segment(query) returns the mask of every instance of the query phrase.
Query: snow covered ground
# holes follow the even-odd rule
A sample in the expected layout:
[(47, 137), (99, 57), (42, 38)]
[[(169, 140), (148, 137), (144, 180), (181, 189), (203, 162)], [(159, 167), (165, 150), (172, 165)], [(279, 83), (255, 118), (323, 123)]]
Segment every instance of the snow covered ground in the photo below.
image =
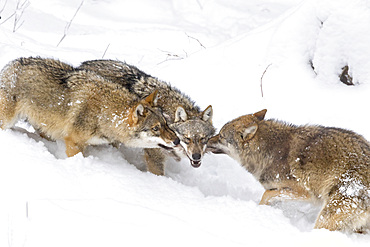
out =
[[(192, 98), (202, 108), (213, 105), (215, 126), (219, 129), (225, 123), (233, 118), (267, 108), (267, 117), (280, 119), (297, 124), (319, 124), (351, 129), (370, 139), (368, 111), (370, 90), (370, 33), (368, 29), (370, 18), (370, 3), (365, 0), (344, 1), (314, 0), (309, 1), (291, 0), (164, 0), (150, 1), (88, 0), (82, 1), (64, 0), (0, 0), (0, 67), (20, 56), (31, 56), (53, 57), (77, 66), (84, 60), (103, 58), (124, 60), (163, 80), (170, 82)], [(0, 130), (0, 246), (143, 246), (147, 245), (178, 246), (266, 246), (279, 244), (287, 246), (369, 246), (370, 235), (347, 234), (312, 229), (320, 207), (300, 202), (285, 202), (270, 206), (258, 206), (264, 188), (237, 163), (224, 155), (206, 155), (200, 168), (194, 170), (186, 159), (179, 162), (168, 160), (166, 177), (158, 177), (144, 171), (141, 150), (116, 149), (110, 146), (91, 147), (87, 158), (80, 155), (66, 159), (63, 142), (50, 142), (26, 131)], [(348, 64), (355, 86), (347, 86), (339, 81), (340, 70)], [(27, 124), (20, 122), (19, 127), (30, 129)]]

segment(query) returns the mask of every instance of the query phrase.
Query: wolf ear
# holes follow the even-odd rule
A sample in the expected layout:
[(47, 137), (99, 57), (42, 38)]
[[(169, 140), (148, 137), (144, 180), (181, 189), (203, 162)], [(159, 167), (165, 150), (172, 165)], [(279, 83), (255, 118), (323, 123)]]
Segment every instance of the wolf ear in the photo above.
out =
[(267, 109), (264, 109), (260, 111), (253, 114), (253, 116), (254, 116), (260, 121), (262, 121), (264, 118), (267, 111)]
[(133, 113), (133, 122), (136, 124), (138, 122), (139, 116), (143, 116), (144, 112), (144, 106), (142, 104), (138, 104), (135, 109)]
[(186, 121), (187, 119), (187, 114), (184, 108), (180, 106), (178, 106), (175, 113), (175, 120), (174, 122), (182, 121)]
[(208, 122), (212, 123), (213, 111), (213, 110), (211, 105), (210, 105), (203, 111), (202, 116), (202, 120)]
[(245, 128), (242, 134), (242, 139), (245, 141), (247, 141), (253, 138), (253, 137), (257, 131), (258, 127), (258, 125), (254, 123), (255, 124), (252, 124)]
[(144, 99), (145, 102), (152, 106), (156, 106), (157, 105), (158, 97), (158, 90), (156, 90), (153, 92)]

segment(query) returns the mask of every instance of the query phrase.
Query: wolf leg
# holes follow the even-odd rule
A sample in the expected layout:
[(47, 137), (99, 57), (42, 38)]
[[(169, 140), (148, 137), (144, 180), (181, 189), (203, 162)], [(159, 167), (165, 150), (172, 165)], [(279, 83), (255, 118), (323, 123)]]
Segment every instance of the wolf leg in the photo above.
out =
[(146, 163), (147, 161), (147, 169), (152, 173), (158, 175), (164, 175), (164, 165), (165, 157), (161, 149), (157, 148), (146, 148), (145, 150), (144, 148)]
[(48, 141), (56, 141), (54, 140), (48, 135), (46, 133), (39, 129), (34, 127), (36, 129), (35, 132), (37, 134), (42, 138), (47, 140)]
[(13, 127), (13, 126), (17, 120), (16, 107), (16, 101), (14, 100), (9, 99), (9, 95), (8, 97), (5, 92), (1, 90), (0, 93), (0, 127), (3, 129), (7, 129)]
[(75, 135), (70, 134), (72, 135), (69, 135), (64, 138), (66, 149), (66, 153), (68, 157), (71, 157), (75, 155), (80, 152), (83, 152), (85, 145), (86, 142), (80, 141), (82, 140)]
[(343, 195), (338, 190), (335, 194), (330, 196), (324, 205), (316, 221), (314, 228), (318, 229), (323, 228), (333, 231), (337, 230), (341, 231), (352, 232), (356, 232), (360, 233), (365, 229), (363, 229), (369, 221), (369, 217), (370, 213), (368, 207), (369, 199), (365, 200), (364, 198), (356, 196), (351, 196)]
[(288, 187), (283, 187), (285, 188), (280, 188), (276, 189), (266, 190), (263, 195), (259, 204), (260, 205), (270, 205), (272, 201), (277, 199), (284, 200), (306, 200), (310, 199), (310, 195), (309, 194), (305, 189), (298, 187), (293, 189)]

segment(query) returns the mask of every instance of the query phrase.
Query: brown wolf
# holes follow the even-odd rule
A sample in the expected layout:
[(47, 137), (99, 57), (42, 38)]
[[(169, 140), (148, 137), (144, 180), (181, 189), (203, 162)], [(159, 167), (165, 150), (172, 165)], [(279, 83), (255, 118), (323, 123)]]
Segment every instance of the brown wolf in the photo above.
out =
[(239, 162), (260, 181), (266, 190), (260, 204), (268, 204), (278, 197), (295, 199), (316, 200), (323, 202), (323, 207), (316, 221), (315, 228), (325, 228), (331, 230), (354, 231), (363, 231), (369, 222), (370, 204), (370, 145), (363, 137), (351, 131), (337, 128), (331, 128), (319, 126), (296, 126), (273, 120), (264, 120), (266, 109), (256, 113), (239, 117), (224, 125), (218, 134), (210, 139), (208, 143), (209, 150), (215, 153), (223, 153), (227, 154)]
[[(176, 152), (171, 152), (172, 156), (177, 159), (184, 154), (188, 157), (193, 167), (199, 167), (204, 154), (207, 142), (210, 137), (214, 135), (215, 130), (212, 124), (212, 118), (213, 112), (210, 105), (203, 112), (198, 108), (190, 98), (182, 93), (177, 89), (162, 81), (147, 74), (135, 67), (119, 61), (109, 60), (95, 60), (83, 62), (79, 68), (95, 72), (105, 78), (125, 87), (132, 93), (141, 98), (145, 97), (157, 89), (160, 96), (156, 104), (161, 108), (170, 128), (174, 130), (180, 140), (181, 149), (175, 149)], [(155, 149), (145, 149), (146, 159), (151, 166), (152, 172), (160, 175), (164, 175), (164, 154), (168, 154), (168, 152), (163, 153), (163, 150)]]
[(153, 107), (157, 97), (157, 90), (142, 100), (121, 86), (110, 82), (90, 71), (76, 70), (72, 67), (56, 60), (55, 59), (29, 58), (19, 58), (9, 63), (2, 71), (0, 75), (0, 126), (4, 129), (12, 127), (19, 118), (25, 118), (39, 131), (52, 139), (64, 139), (66, 146), (66, 154), (70, 157), (84, 150), (87, 145), (120, 142), (128, 146), (151, 148), (162, 146), (173, 147), (177, 137), (173, 131), (169, 129), (159, 108)]

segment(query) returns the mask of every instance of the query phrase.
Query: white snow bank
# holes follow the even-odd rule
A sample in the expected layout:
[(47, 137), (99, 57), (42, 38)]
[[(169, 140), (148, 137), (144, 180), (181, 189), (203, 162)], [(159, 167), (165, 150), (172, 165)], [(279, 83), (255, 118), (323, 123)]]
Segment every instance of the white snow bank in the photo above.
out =
[[(368, 34), (364, 29), (368, 19), (369, 6), (366, 1), (252, 1), (196, 0), (150, 1), (142, 0), (131, 3), (114, 0), (99, 1), (85, 0), (70, 27), (64, 40), (57, 46), (65, 31), (66, 24), (71, 20), (81, 2), (55, 0), (51, 1), (37, 0), (30, 3), (21, 17), (22, 25), (13, 33), (14, 17), (3, 23), (15, 11), (16, 1), (7, 1), (0, 22), (0, 67), (20, 56), (54, 57), (75, 65), (87, 59), (108, 58), (124, 60), (161, 79), (168, 81), (192, 97), (203, 109), (212, 103), (214, 111), (214, 124), (219, 128), (226, 122), (238, 116), (268, 108), (267, 118), (277, 118), (298, 124), (314, 123), (349, 128), (370, 139), (369, 118), (366, 111), (369, 101), (367, 48)], [(0, 132), (1, 161), (0, 166), (0, 246), (138, 246), (158, 244), (165, 246), (213, 245), (218, 246), (274, 245), (299, 246), (325, 245), (346, 246), (367, 246), (370, 239), (368, 235), (350, 235), (322, 230), (312, 230), (319, 207), (299, 202), (285, 202), (270, 206), (257, 206), (264, 188), (236, 162), (223, 155), (206, 155), (201, 167), (197, 169), (192, 168), (186, 159), (179, 162), (168, 160), (166, 177), (158, 177), (142, 171), (143, 161), (139, 150), (116, 149), (109, 146), (90, 147), (86, 159), (81, 155), (71, 158), (65, 158), (63, 142), (51, 142), (41, 139), (37, 135), (8, 130)], [(350, 65), (350, 73), (359, 85), (349, 87), (339, 82), (338, 71), (345, 64)]]

